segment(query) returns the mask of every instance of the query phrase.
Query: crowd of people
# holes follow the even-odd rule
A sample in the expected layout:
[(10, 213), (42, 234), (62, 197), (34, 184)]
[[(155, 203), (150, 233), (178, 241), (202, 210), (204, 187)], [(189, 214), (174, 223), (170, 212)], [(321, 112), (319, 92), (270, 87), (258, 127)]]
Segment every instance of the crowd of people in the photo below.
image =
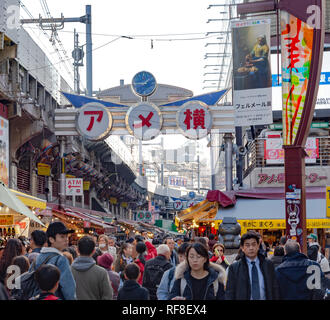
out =
[(308, 249), (307, 256), (302, 253), (298, 242), (282, 237), (270, 258), (259, 232), (249, 231), (241, 236), (240, 249), (234, 260), (225, 256), (226, 247), (217, 241), (216, 236), (173, 239), (169, 234), (162, 239), (148, 239), (146, 231), (119, 244), (116, 238), (105, 235), (82, 236), (76, 245), (69, 246), (69, 234), (74, 231), (69, 229), (61, 222), (57, 221), (50, 224), (46, 232), (39, 230), (32, 231), (28, 249), (27, 243), (19, 239), (9, 239), (0, 258), (0, 300), (294, 300), (327, 299), (327, 292), (330, 287), (330, 275), (329, 261), (320, 251), (320, 247), (316, 234), (308, 235)]

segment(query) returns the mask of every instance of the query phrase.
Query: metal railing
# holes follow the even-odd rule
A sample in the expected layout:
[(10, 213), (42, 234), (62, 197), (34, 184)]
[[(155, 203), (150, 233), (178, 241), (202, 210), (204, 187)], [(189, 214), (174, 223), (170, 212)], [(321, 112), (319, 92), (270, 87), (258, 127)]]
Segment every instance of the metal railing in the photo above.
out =
[[(284, 166), (284, 153), (277, 149), (273, 149), (274, 156), (272, 157), (269, 156), (269, 151), (267, 154), (266, 138), (256, 138), (253, 142), (249, 144), (248, 150), (244, 157), (244, 162), (243, 178), (247, 177), (255, 168), (268, 167), (280, 167)], [(330, 166), (330, 136), (324, 136), (322, 137), (319, 136), (315, 137), (309, 137), (317, 140), (312, 148), (305, 147), (308, 154), (312, 154), (311, 158), (306, 159), (306, 166)], [(268, 147), (268, 151), (270, 150)], [(281, 154), (281, 156), (277, 155)]]

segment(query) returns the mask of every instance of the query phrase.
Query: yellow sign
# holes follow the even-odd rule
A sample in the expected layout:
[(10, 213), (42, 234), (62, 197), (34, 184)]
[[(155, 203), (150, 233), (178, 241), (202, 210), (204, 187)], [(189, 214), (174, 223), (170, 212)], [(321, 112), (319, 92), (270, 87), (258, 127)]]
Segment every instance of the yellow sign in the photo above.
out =
[(90, 188), (90, 181), (83, 181), (83, 189), (84, 191), (88, 191)]
[(75, 178), (75, 176), (66, 174), (66, 178)]
[(117, 204), (117, 199), (113, 197), (110, 198), (110, 203), (113, 204)]
[(327, 186), (326, 189), (326, 216), (329, 217), (330, 217), (330, 186)]
[[(246, 230), (254, 229), (258, 230), (259, 229), (271, 229), (275, 230), (280, 229), (286, 229), (286, 224), (284, 219), (275, 219), (273, 220), (237, 220), (237, 221), (241, 226), (241, 234), (243, 234), (248, 231)], [(306, 227), (307, 229), (320, 228), (330, 228), (330, 219), (307, 219)], [(222, 220), (216, 220), (214, 221), (215, 225), (215, 228), (218, 229), (220, 224), (222, 223)]]
[(38, 171), (38, 175), (43, 176), (50, 176), (51, 170), (51, 166), (47, 164), (43, 163), (38, 163), (37, 166)]
[(124, 209), (125, 208), (128, 206), (128, 203), (126, 202), (122, 202), (121, 205)]
[(0, 215), (0, 226), (4, 226), (13, 225), (14, 223), (14, 215)]

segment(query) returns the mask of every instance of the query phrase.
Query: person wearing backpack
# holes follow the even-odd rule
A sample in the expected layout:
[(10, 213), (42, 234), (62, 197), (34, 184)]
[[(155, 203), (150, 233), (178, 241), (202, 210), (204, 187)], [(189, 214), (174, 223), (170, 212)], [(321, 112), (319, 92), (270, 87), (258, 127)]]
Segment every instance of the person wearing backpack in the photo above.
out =
[(145, 263), (145, 265), (143, 277), (142, 286), (148, 289), (150, 296), (150, 300), (157, 300), (157, 289), (161, 281), (164, 272), (171, 268), (173, 266), (170, 262), (171, 253), (170, 248), (165, 244), (161, 244), (157, 249), (157, 257), (149, 260)]
[(187, 249), (186, 254), (186, 260), (178, 265), (175, 271), (175, 281), (172, 289), (169, 295), (169, 300), (225, 300), (225, 292), (224, 288), (226, 279), (226, 273), (223, 267), (215, 263), (211, 263), (209, 260), (209, 256), (207, 248), (199, 242), (191, 244)]
[(35, 262), (35, 269), (37, 269), (47, 260), (46, 264), (52, 264), (58, 267), (60, 271), (60, 278), (59, 287), (57, 291), (56, 290), (56, 295), (63, 300), (76, 300), (76, 284), (72, 274), (68, 259), (62, 254), (62, 250), (68, 247), (68, 234), (75, 231), (67, 229), (65, 225), (61, 221), (57, 221), (50, 224), (46, 232), (47, 237), (48, 247), (43, 247), (40, 252)]
[[(173, 286), (175, 280), (174, 275), (176, 269), (176, 265), (170, 269), (166, 271), (163, 275), (162, 279), (157, 290), (157, 296), (158, 300), (168, 300), (168, 297), (171, 290)], [(189, 246), (189, 244), (187, 243), (182, 243), (178, 249), (178, 254), (179, 264), (185, 261), (185, 256), (186, 250)]]

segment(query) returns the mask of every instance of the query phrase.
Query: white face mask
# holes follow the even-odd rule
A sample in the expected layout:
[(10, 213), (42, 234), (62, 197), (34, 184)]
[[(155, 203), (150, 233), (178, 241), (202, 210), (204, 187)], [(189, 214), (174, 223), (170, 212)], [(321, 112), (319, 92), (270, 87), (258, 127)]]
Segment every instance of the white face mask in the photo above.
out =
[(101, 248), (101, 249), (106, 247), (106, 244), (99, 244), (99, 248)]

